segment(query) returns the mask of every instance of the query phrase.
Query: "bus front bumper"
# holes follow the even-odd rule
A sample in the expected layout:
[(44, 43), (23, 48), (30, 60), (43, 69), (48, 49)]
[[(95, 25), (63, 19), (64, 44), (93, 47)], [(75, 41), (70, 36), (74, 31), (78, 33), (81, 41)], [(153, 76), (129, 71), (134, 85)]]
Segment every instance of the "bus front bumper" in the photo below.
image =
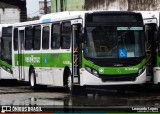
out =
[(133, 81), (102, 81), (102, 79), (96, 76), (95, 76), (87, 71), (85, 70), (83, 71), (80, 77), (80, 85), (83, 86), (88, 86), (86, 85), (93, 86), (91, 85), (95, 86), (108, 85), (127, 85), (138, 84), (142, 84), (146, 83), (146, 68), (143, 73), (141, 75), (137, 76), (135, 80)]

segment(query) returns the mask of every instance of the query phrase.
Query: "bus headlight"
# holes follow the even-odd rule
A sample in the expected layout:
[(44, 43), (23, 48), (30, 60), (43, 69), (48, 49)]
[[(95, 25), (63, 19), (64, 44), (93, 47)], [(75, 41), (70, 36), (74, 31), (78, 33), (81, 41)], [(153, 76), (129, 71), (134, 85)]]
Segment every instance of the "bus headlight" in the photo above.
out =
[(143, 70), (143, 68), (141, 68), (140, 70), (139, 68), (138, 75), (142, 74)]
[(96, 76), (98, 76), (98, 72), (96, 70), (92, 70), (92, 74)]
[(95, 76), (99, 76), (97, 71), (92, 69), (93, 68), (91, 68), (87, 66), (85, 68), (86, 72), (87, 71)]
[(87, 67), (84, 68), (90, 73), (92, 73), (92, 72), (91, 68)]
[(144, 71), (146, 67), (147, 66), (143, 66), (143, 67), (139, 69), (138, 74), (139, 75), (141, 75)]

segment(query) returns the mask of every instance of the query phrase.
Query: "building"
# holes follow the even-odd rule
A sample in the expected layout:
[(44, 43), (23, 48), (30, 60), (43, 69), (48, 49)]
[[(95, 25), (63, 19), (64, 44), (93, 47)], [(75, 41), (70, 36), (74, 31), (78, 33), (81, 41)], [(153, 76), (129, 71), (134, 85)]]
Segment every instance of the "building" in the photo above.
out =
[(52, 12), (57, 12), (69, 10), (112, 10), (114, 9), (124, 11), (143, 10), (151, 10), (151, 11), (155, 10), (159, 10), (160, 8), (160, 0), (51, 0)]
[(0, 23), (9, 23), (22, 22), (27, 20), (27, 11), (26, 4), (26, 0), (0, 0), (0, 17), (1, 15), (0, 20), (1, 18)]
[(0, 24), (4, 24), (11, 23), (20, 22), (20, 11), (18, 7), (8, 4), (1, 2), (0, 3)]

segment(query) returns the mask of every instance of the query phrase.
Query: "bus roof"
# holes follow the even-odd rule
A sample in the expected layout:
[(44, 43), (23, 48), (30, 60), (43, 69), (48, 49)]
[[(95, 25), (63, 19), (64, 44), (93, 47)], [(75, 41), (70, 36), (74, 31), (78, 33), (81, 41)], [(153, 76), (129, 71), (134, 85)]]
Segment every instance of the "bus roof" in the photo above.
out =
[(65, 12), (61, 12), (59, 13), (55, 13), (43, 15), (39, 20), (29, 21), (17, 23), (14, 24), (15, 28), (17, 26), (21, 27), (20, 26), (34, 25), (38, 24), (49, 23), (55, 21), (53, 22), (57, 21), (71, 19), (75, 18), (79, 18), (79, 15), (75, 14), (77, 13), (72, 14), (74, 13)]
[(110, 13), (108, 14), (115, 13), (119, 14), (123, 13), (128, 14), (132, 13), (133, 14), (137, 12), (120, 11), (111, 11), (101, 10), (97, 10), (95, 11), (67, 11), (55, 13), (47, 14), (42, 16), (39, 20), (31, 21), (24, 22), (18, 23), (17, 23), (13, 26), (20, 26), (33, 25), (47, 23), (59, 21), (65, 20), (76, 19), (80, 18), (84, 18), (85, 13), (86, 14), (97, 13)]
[(39, 20), (35, 20), (33, 21), (29, 21), (17, 23), (14, 24), (14, 27), (18, 26), (17, 27), (30, 25), (35, 25), (41, 23), (41, 21)]
[(90, 13), (90, 14), (93, 13), (107, 13), (109, 14), (114, 13), (119, 14), (124, 13), (122, 14), (126, 13), (124, 14), (130, 14), (132, 13), (133, 14), (138, 12), (121, 11), (115, 11), (115, 10), (113, 11), (109, 10), (111, 11), (103, 10), (96, 10), (94, 11), (66, 11), (62, 12), (54, 13), (44, 15), (39, 19), (43, 22), (49, 22), (61, 20), (64, 20), (76, 18), (83, 18), (84, 15)]
[(43, 22), (48, 22), (52, 21), (65, 20), (75, 18), (77, 18), (83, 15), (88, 12), (92, 12), (90, 11), (66, 11), (62, 12), (54, 13), (44, 15), (39, 19)]

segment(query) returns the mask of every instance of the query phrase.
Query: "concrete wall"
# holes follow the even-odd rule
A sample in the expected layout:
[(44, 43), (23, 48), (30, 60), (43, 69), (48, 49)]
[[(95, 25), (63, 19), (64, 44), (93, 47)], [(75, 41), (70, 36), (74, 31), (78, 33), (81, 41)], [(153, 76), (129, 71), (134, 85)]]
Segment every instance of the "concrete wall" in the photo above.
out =
[(85, 9), (88, 10), (116, 10), (114, 9), (119, 10), (123, 10), (121, 11), (126, 10), (128, 9), (128, 4), (127, 0), (85, 0)]
[(84, 6), (85, 0), (67, 0), (67, 5), (66, 3), (67, 7), (65, 7), (69, 10), (84, 10)]
[(0, 9), (0, 24), (10, 24), (18, 22), (20, 22), (20, 10), (19, 10), (15, 8), (6, 8), (4, 9)]
[[(160, 0), (63, 0), (64, 6), (64, 10), (112, 10), (114, 9), (124, 11), (141, 10), (152, 10), (150, 11), (156, 10), (160, 10)], [(52, 4), (52, 12), (53, 12), (57, 11), (55, 9), (56, 5), (55, 2), (56, 0), (55, 0), (51, 0)], [(57, 4), (58, 12), (61, 11), (60, 8), (60, 1), (62, 0), (58, 0), (56, 1), (58, 1), (58, 6)]]
[(128, 6), (129, 4), (128, 9), (129, 10), (147, 10), (145, 11), (149, 10), (153, 11), (151, 10), (157, 10), (158, 8), (158, 1), (160, 1), (160, 0), (128, 0)]
[(85, 8), (88, 10), (93, 10), (102, 9), (107, 10), (114, 9), (123, 10), (121, 11), (126, 10), (126, 11), (129, 10), (129, 11), (136, 10), (155, 10), (159, 9), (160, 4), (160, 0), (85, 0)]
[(80, 10), (84, 10), (85, 8), (84, 9), (85, 1), (86, 0), (63, 0), (63, 4), (63, 9), (60, 3), (60, 1), (62, 1), (62, 0), (55, 0), (51, 0), (51, 10), (52, 8), (51, 12), (53, 13), (56, 12), (56, 1), (57, 1), (57, 12), (59, 12), (63, 10), (64, 11)]

